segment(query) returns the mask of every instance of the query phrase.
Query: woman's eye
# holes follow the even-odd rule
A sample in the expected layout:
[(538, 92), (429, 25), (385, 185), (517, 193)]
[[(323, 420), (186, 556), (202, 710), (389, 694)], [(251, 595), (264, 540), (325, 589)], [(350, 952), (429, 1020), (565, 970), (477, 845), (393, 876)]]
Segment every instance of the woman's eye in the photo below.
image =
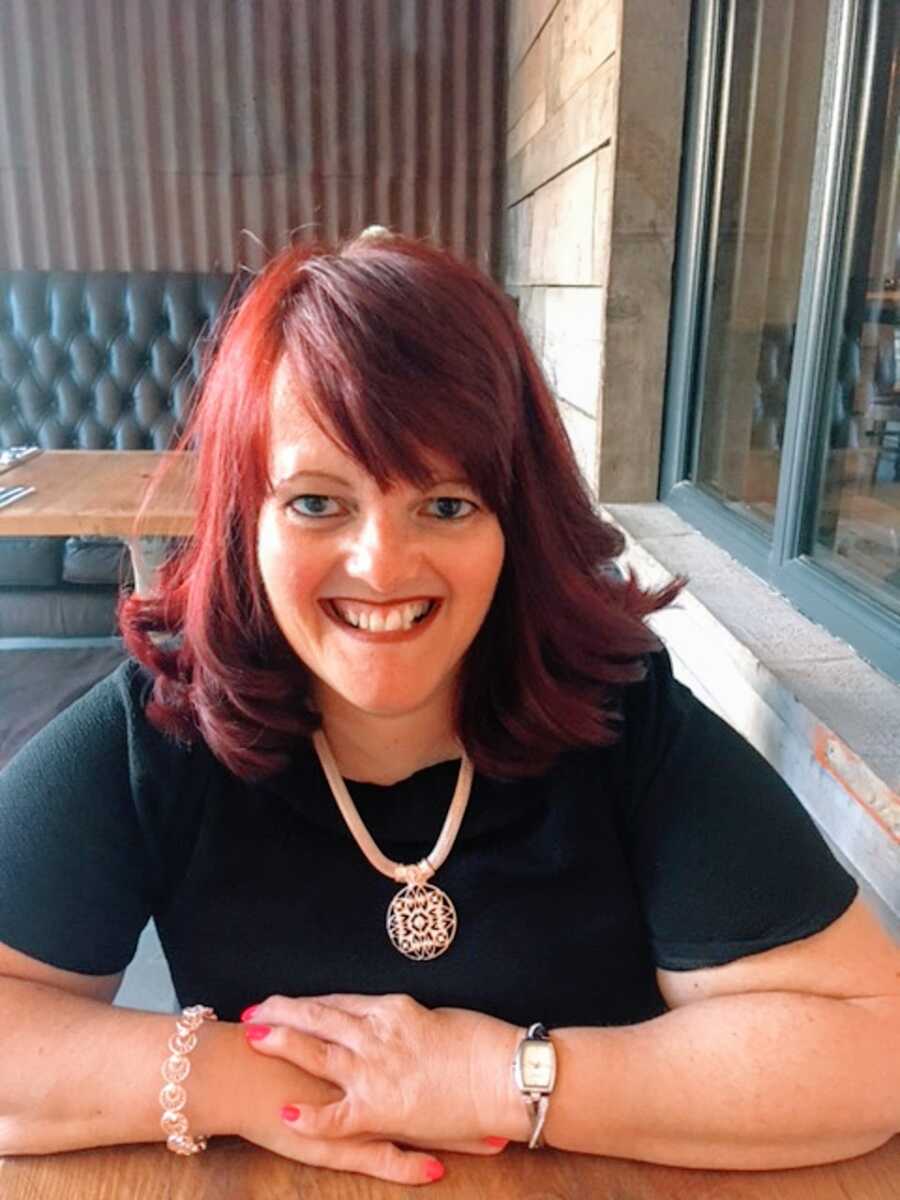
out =
[(458, 520), (469, 516), (476, 508), (476, 504), (461, 498), (439, 497), (428, 501), (428, 505), (432, 510), (432, 514), (444, 520)]
[(327, 496), (312, 494), (306, 494), (295, 498), (291, 501), (289, 507), (295, 512), (302, 516), (309, 517), (326, 517), (337, 515), (340, 510), (335, 500)]

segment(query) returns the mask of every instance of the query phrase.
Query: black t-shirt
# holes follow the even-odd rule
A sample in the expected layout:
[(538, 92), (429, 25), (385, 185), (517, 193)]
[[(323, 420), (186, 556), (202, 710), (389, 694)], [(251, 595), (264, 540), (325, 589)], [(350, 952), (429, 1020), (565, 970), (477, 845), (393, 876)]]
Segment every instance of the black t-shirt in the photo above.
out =
[[(858, 886), (834, 858), (802, 805), (762, 756), (672, 677), (669, 655), (649, 654), (647, 678), (622, 690), (623, 734), (614, 746), (564, 754), (545, 777), (505, 783), (477, 776), (457, 842), (433, 881), (453, 899), (460, 924), (447, 953), (431, 961), (409, 961), (389, 944), (385, 924), (387, 907), (399, 886), (374, 870), (350, 837), (309, 743), (304, 741), (288, 771), (262, 784), (246, 784), (227, 771), (202, 743), (187, 747), (159, 734), (143, 715), (151, 679), (140, 665), (128, 661), (48, 725), (0, 772), (0, 941), (54, 966), (87, 974), (113, 974), (128, 965), (145, 922), (154, 916), (180, 1004), (210, 1003), (225, 1020), (269, 994), (408, 993), (425, 1005), (475, 1009), (524, 1026), (538, 1019), (550, 1026), (631, 1024), (667, 1011), (655, 980), (655, 966), (678, 970), (717, 965), (814, 934), (844, 913)], [(459, 765), (450, 761), (424, 770), (393, 787), (352, 783), (349, 788), (367, 828), (390, 859), (411, 864), (430, 852), (444, 823)]]

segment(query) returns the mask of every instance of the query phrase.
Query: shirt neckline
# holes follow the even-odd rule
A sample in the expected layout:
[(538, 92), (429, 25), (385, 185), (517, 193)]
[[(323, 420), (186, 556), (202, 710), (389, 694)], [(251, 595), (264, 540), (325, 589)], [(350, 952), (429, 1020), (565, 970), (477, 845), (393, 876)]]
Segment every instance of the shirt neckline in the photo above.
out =
[[(369, 833), (378, 842), (421, 844), (426, 841), (425, 854), (439, 837), (451, 803), (459, 770), (458, 758), (429, 766), (392, 785), (345, 780), (349, 792)], [(470, 797), (457, 839), (463, 842), (520, 821), (544, 799), (543, 779), (504, 781), (490, 779), (475, 773)], [(310, 742), (299, 751), (285, 771), (265, 782), (264, 787), (280, 796), (303, 818), (325, 830), (352, 839)]]

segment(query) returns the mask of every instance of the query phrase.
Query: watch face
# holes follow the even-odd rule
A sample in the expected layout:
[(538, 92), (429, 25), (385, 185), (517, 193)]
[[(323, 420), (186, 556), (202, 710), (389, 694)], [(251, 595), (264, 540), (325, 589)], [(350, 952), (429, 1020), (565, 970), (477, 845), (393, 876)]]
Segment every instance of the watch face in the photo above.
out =
[(534, 1089), (549, 1089), (554, 1082), (555, 1064), (554, 1048), (548, 1042), (529, 1041), (525, 1044), (522, 1054), (522, 1078), (524, 1087)]

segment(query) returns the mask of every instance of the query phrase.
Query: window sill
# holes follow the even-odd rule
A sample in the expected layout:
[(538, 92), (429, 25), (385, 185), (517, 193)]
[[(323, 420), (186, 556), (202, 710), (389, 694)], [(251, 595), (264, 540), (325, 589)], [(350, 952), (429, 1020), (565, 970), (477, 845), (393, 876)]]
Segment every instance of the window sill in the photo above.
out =
[(868, 901), (897, 939), (900, 932), (900, 687), (859, 657), (851, 647), (802, 615), (782, 596), (661, 503), (601, 505), (601, 511), (624, 531), (628, 543), (620, 564), (633, 567), (642, 585), (659, 585), (679, 573), (689, 576), (689, 584), (676, 604), (650, 620), (671, 651), (676, 675), (763, 754), (799, 796), (838, 858), (856, 876)]

